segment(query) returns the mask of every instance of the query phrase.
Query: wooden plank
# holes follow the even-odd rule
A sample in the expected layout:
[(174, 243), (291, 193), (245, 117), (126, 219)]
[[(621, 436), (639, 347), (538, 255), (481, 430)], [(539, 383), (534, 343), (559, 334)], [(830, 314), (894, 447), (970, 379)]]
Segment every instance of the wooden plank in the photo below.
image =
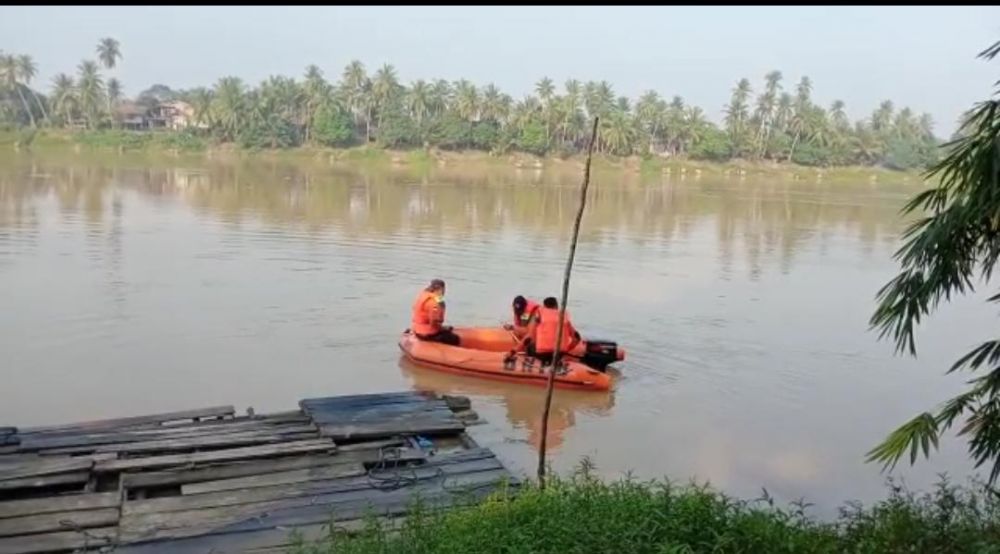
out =
[(0, 539), (0, 554), (33, 554), (47, 552), (66, 552), (86, 548), (96, 548), (111, 544), (118, 530), (114, 527), (87, 529), (85, 533), (73, 531), (22, 536)]
[(0, 436), (15, 434), (18, 432), (18, 428), (11, 426), (0, 426)]
[(173, 421), (194, 419), (199, 418), (234, 416), (235, 410), (233, 406), (215, 406), (211, 407), (148, 415), (89, 421), (85, 422), (46, 426), (31, 427), (20, 429), (19, 434), (23, 435), (41, 433), (82, 430), (119, 428), (143, 425), (160, 425)]
[(339, 452), (335, 455), (312, 455), (241, 462), (231, 462), (224, 465), (214, 465), (191, 469), (183, 469), (123, 474), (122, 486), (129, 489), (185, 484), (226, 479), (327, 465), (335, 462), (340, 456)]
[(458, 495), (443, 488), (440, 481), (436, 480), (391, 491), (358, 490), (325, 497), (302, 497), (275, 502), (182, 512), (157, 513), (132, 518), (122, 517), (119, 537), (121, 544), (223, 533), (241, 533), (262, 529), (326, 523), (332, 520), (354, 520), (364, 518), (370, 509), (377, 515), (385, 517), (404, 514), (413, 501), (413, 494), (419, 494), (424, 504), (430, 507), (449, 506), (458, 501), (483, 498), (497, 488), (508, 474), (504, 469), (449, 476), (449, 487), (466, 487), (468, 491)]
[(29, 477), (0, 481), (0, 491), (7, 491), (16, 489), (39, 488), (44, 488), (77, 484), (81, 485), (86, 484), (90, 476), (90, 471), (82, 471), (78, 472), (65, 473), (36, 477)]
[(35, 534), (48, 532), (63, 531), (71, 529), (82, 529), (115, 525), (119, 518), (119, 510), (115, 507), (89, 510), (66, 512), (59, 512), (0, 519), (0, 537)]
[(204, 452), (158, 456), (143, 458), (125, 459), (101, 461), (94, 465), (93, 470), (100, 473), (138, 469), (152, 469), (191, 464), (227, 461), (278, 456), (310, 452), (335, 451), (336, 447), (330, 439), (311, 439), (299, 441)]
[[(171, 511), (187, 511), (245, 504), (258, 504), (270, 501), (305, 496), (316, 498), (357, 490), (367, 490), (371, 493), (381, 492), (373, 488), (373, 482), (362, 467), (341, 466), (328, 472), (333, 478), (326, 478), (321, 474), (317, 475), (317, 480), (312, 480), (267, 486), (221, 490), (196, 494), (131, 501), (127, 501), (122, 508), (123, 515), (133, 516)], [(404, 479), (431, 480), (446, 476), (492, 470), (503, 469), (502, 465), (489, 450), (480, 451), (447, 457), (428, 464), (402, 469), (384, 479), (396, 476)]]
[(120, 496), (118, 492), (109, 492), (105, 493), (81, 494), (71, 494), (51, 497), (0, 502), (0, 519), (21, 516), (58, 512), (117, 507), (120, 502)]
[(445, 420), (434, 418), (429, 419), (409, 418), (385, 422), (349, 424), (326, 424), (320, 425), (320, 435), (336, 440), (367, 439), (389, 436), (399, 434), (455, 434), (465, 431), (464, 423), (453, 418)]
[(416, 400), (425, 400), (435, 398), (433, 393), (422, 391), (407, 391), (403, 392), (381, 393), (350, 395), (311, 398), (300, 400), (299, 405), (304, 411), (307, 407), (326, 406), (349, 406), (368, 405), (384, 403), (409, 402)]
[(320, 480), (326, 480), (367, 474), (363, 463), (352, 463), (348, 462), (297, 470), (260, 475), (182, 485), (181, 492), (184, 496), (236, 490), (243, 491), (254, 488), (268, 487), (280, 485), (287, 485)]
[[(333, 456), (317, 457), (314, 461), (307, 458), (292, 458), (262, 461), (254, 467), (242, 468), (234, 466), (227, 466), (190, 471), (192, 473), (201, 471), (206, 476), (210, 473), (216, 476), (210, 479), (185, 480), (182, 486), (182, 494), (189, 494), (255, 486), (263, 486), (285, 482), (295, 482), (295, 476), (305, 472), (326, 467), (337, 467), (345, 465), (360, 467), (366, 462), (377, 462), (380, 454), (378, 449), (353, 450), (346, 452), (340, 451), (338, 446), (338, 453)], [(409, 452), (402, 457), (402, 461), (417, 461), (425, 457), (421, 454)], [(138, 474), (134, 477), (143, 477), (144, 474)]]
[(96, 452), (127, 452), (131, 454), (154, 452), (163, 452), (175, 450), (188, 450), (215, 447), (233, 447), (277, 443), (320, 438), (316, 428), (312, 426), (299, 426), (288, 432), (277, 433), (263, 433), (257, 432), (202, 436), (105, 445), (97, 447)]
[(256, 422), (245, 422), (225, 424), (176, 427), (167, 427), (94, 434), (58, 435), (39, 435), (25, 440), (21, 445), (21, 451), (38, 451), (43, 454), (77, 454), (95, 451), (101, 445), (158, 440), (188, 438), (243, 433), (275, 433), (300, 432), (295, 430), (307, 426), (315, 430), (308, 418), (300, 418), (295, 423), (267, 424)]
[(420, 406), (414, 405), (401, 408), (397, 405), (391, 409), (375, 408), (370, 408), (347, 411), (317, 411), (311, 412), (312, 421), (319, 424), (333, 423), (337, 424), (359, 422), (378, 422), (415, 417), (445, 419), (454, 418), (454, 413), (447, 406), (428, 403)]
[(41, 459), (30, 461), (23, 461), (0, 465), (0, 482), (61, 473), (66, 473), (89, 469), (95, 464), (90, 458), (63, 458), (61, 459)]

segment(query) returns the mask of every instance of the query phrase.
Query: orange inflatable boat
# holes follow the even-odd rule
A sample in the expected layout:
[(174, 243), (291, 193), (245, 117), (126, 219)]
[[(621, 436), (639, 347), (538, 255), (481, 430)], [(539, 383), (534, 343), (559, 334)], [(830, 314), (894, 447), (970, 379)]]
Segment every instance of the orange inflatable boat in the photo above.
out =
[[(461, 340), (460, 347), (417, 339), (408, 329), (402, 335), (398, 346), (409, 360), (422, 366), (453, 373), (507, 381), (546, 386), (551, 368), (542, 366), (538, 360), (523, 353), (510, 354), (518, 342), (513, 333), (502, 328), (453, 328)], [(609, 390), (612, 378), (602, 370), (610, 363), (624, 358), (624, 352), (619, 352), (613, 343), (593, 343), (605, 353), (595, 364), (602, 366), (599, 370), (583, 362), (588, 357), (588, 349), (595, 346), (582, 343), (561, 362), (555, 377), (555, 386), (561, 388), (591, 390)]]

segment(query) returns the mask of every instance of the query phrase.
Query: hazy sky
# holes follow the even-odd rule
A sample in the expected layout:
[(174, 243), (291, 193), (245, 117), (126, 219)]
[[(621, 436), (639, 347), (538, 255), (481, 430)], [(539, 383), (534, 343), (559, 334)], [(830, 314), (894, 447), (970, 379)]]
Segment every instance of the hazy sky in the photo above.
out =
[(934, 116), (939, 134), (949, 135), (960, 112), (988, 96), (1000, 74), (1000, 60), (988, 64), (974, 56), (1000, 37), (1000, 7), (944, 7), (515, 7), (0, 7), (0, 50), (33, 55), (39, 66), (39, 80), (47, 87), (56, 72), (73, 72), (82, 58), (94, 59), (97, 39), (109, 35), (120, 40), (125, 58), (116, 72), (131, 96), (157, 82), (178, 88), (212, 84), (223, 75), (236, 75), (254, 84), (272, 74), (301, 75), (306, 65), (316, 63), (333, 79), (351, 59), (359, 59), (372, 70), (384, 63), (393, 63), (404, 82), (418, 78), (467, 78), (479, 85), (493, 82), (517, 98), (530, 91), (538, 78), (548, 75), (561, 85), (568, 78), (610, 81), (617, 92), (633, 98), (648, 88), (668, 97), (677, 94), (702, 107), (716, 121), (737, 79), (748, 76), (758, 90), (767, 71), (777, 68), (784, 73), (786, 91), (804, 74), (813, 78), (815, 100), (824, 105), (837, 98), (844, 100), (852, 117), (867, 116), (884, 98)]

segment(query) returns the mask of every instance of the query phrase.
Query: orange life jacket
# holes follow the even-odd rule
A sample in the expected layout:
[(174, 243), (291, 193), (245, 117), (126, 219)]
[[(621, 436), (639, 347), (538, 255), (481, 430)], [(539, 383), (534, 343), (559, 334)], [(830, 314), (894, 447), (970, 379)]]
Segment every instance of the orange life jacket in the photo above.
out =
[(429, 336), (434, 335), (441, 331), (445, 315), (445, 303), (439, 299), (438, 295), (426, 290), (422, 290), (418, 296), (412, 307), (411, 328), (414, 333), (420, 336)]
[[(539, 353), (549, 353), (554, 352), (556, 345), (559, 310), (543, 307), (539, 307), (539, 319), (535, 332), (535, 351)], [(560, 350), (564, 353), (568, 351), (574, 346), (575, 332), (571, 323), (568, 310), (565, 314), (562, 331), (562, 338)]]
[(519, 316), (515, 311), (514, 316), (514, 320), (513, 324), (515, 328), (522, 329), (527, 329), (533, 318), (536, 317), (541, 307), (542, 306), (530, 300), (526, 300), (526, 305), (524, 310)]

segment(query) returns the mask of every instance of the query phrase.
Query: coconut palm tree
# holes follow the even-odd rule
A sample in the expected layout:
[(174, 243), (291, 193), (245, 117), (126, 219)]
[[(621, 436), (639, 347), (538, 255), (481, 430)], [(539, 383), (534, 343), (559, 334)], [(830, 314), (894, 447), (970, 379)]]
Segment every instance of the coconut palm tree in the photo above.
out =
[(23, 109), (28, 115), (32, 127), (36, 127), (36, 122), (32, 111), (25, 98), (20, 81), (21, 74), (17, 56), (5, 54), (0, 57), (0, 81), (5, 89), (12, 91), (16, 91), (21, 102)]
[(78, 108), (75, 84), (72, 77), (64, 73), (57, 74), (53, 81), (53, 87), (51, 95), (54, 113), (58, 114), (64, 124), (72, 123), (74, 114)]
[(190, 92), (187, 96), (187, 100), (191, 105), (193, 112), (193, 121), (196, 126), (204, 124), (210, 127), (213, 125), (212, 113), (211, 109), (212, 107), (213, 95), (212, 91), (203, 87), (199, 87)]
[(305, 97), (304, 114), (304, 137), (306, 142), (311, 141), (313, 124), (317, 113), (320, 108), (327, 103), (332, 91), (330, 85), (325, 79), (322, 72), (318, 66), (314, 65), (309, 65), (306, 70), (303, 87), (303, 92)]
[(364, 65), (359, 60), (352, 60), (344, 70), (342, 75), (341, 90), (347, 105), (354, 116), (355, 125), (360, 125), (361, 119), (365, 118), (366, 128), (366, 143), (370, 141), (370, 102), (366, 95), (371, 86), (370, 80), (367, 76)]
[(116, 65), (118, 60), (122, 59), (119, 42), (113, 38), (107, 37), (100, 40), (96, 49), (99, 59), (106, 69), (113, 69)]
[(37, 67), (30, 55), (22, 54), (17, 57), (17, 64), (18, 72), (20, 76), (19, 80), (23, 83), (34, 99), (35, 103), (38, 107), (43, 119), (48, 120), (48, 115), (44, 106), (39, 97), (29, 85), (37, 73)]
[(218, 81), (215, 87), (211, 108), (211, 117), (217, 124), (223, 140), (234, 140), (242, 124), (247, 116), (247, 108), (254, 105), (253, 100), (245, 96), (245, 87), (241, 79), (237, 77), (224, 77)]
[(473, 121), (478, 118), (479, 110), (479, 97), (477, 89), (473, 84), (463, 79), (456, 82), (454, 87), (455, 95), (455, 111), (458, 116), (468, 121)]
[(747, 134), (749, 121), (749, 112), (748, 101), (752, 91), (750, 81), (743, 77), (733, 90), (730, 103), (724, 111), (726, 128), (734, 147), (737, 157), (746, 151)]
[(121, 99), (123, 94), (123, 90), (120, 82), (115, 78), (110, 78), (107, 83), (107, 96), (108, 110), (109, 114), (113, 114), (114, 108)]
[(481, 99), (481, 110), (483, 119), (489, 121), (498, 123), (502, 120), (501, 107), (501, 101), (502, 93), (492, 82), (483, 89)]
[(425, 80), (418, 80), (412, 84), (406, 94), (406, 105), (410, 114), (417, 122), (418, 128), (422, 126), (423, 120), (427, 116), (431, 109), (431, 87)]
[(78, 67), (77, 90), (77, 97), (80, 109), (86, 119), (88, 128), (93, 129), (97, 125), (104, 102), (105, 92), (105, 86), (95, 62), (86, 59)]
[(755, 136), (756, 148), (758, 157), (764, 157), (773, 127), (775, 112), (782, 76), (781, 71), (771, 71), (765, 77), (765, 92), (759, 96), (753, 118), (757, 125)]
[(395, 68), (389, 64), (384, 64), (376, 73), (373, 80), (371, 89), (374, 103), (378, 112), (378, 125), (381, 126), (384, 113), (392, 101), (398, 97), (402, 88), (398, 81)]
[(553, 82), (550, 78), (544, 77), (538, 81), (535, 87), (535, 91), (542, 102), (547, 104), (552, 98), (555, 90)]

